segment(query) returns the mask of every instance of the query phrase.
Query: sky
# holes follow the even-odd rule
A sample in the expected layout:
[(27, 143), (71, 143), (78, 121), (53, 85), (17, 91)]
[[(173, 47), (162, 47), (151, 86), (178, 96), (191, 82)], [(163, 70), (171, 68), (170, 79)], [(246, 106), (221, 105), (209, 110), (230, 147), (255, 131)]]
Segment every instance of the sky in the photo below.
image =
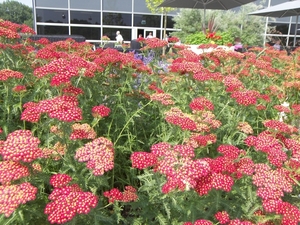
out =
[[(30, 7), (32, 7), (32, 0), (18, 0), (16, 1), (26, 5)], [(5, 2), (5, 0), (0, 0), (0, 4), (1, 3)]]

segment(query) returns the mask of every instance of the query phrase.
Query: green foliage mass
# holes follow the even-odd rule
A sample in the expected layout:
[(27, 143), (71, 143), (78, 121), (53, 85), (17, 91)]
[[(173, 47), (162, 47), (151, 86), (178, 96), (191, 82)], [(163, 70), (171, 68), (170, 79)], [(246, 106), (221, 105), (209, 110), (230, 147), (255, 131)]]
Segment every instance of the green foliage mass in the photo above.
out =
[(227, 32), (218, 32), (215, 34), (221, 37), (221, 39), (215, 40), (208, 39), (204, 33), (202, 32), (197, 32), (199, 33), (192, 34), (187, 36), (184, 43), (193, 45), (202, 44), (208, 44), (212, 42), (212, 40), (215, 44), (220, 45), (227, 45), (228, 43), (232, 43), (233, 39), (233, 35), (231, 33)]
[(21, 24), (25, 24), (29, 26), (29, 27), (33, 27), (33, 16), (32, 9), (28, 6), (17, 1), (12, 0), (7, 0), (2, 3), (0, 3), (0, 18), (4, 20), (8, 20), (14, 23)]

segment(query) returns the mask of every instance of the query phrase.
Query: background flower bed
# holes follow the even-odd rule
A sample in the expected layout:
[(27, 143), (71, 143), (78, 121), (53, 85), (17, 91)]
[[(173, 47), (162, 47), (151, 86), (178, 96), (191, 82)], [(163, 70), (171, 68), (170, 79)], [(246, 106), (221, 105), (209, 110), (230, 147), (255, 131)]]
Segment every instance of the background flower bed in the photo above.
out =
[(290, 55), (271, 49), (254, 48), (244, 54), (221, 50), (197, 55), (181, 46), (173, 46), (177, 50), (161, 57), (162, 48), (168, 43), (157, 39), (149, 40), (143, 54), (123, 53), (110, 49), (93, 51), (90, 43), (77, 43), (72, 40), (50, 43), (46, 39), (35, 42), (25, 39), (20, 41), (18, 32), (28, 33), (33, 32), (29, 28), (1, 20), (0, 104), (1, 118), (0, 169), (1, 185), (0, 224), (218, 224), (298, 224), (300, 220), (299, 181), (300, 150), (299, 135), (299, 54), (297, 50)]

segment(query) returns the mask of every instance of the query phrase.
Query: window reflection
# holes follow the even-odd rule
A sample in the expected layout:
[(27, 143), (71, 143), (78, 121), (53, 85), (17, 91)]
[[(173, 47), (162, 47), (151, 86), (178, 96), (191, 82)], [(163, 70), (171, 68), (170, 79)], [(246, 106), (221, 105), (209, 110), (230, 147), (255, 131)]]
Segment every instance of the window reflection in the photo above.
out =
[(52, 1), (46, 0), (35, 0), (37, 8), (38, 7), (46, 7), (63, 8), (68, 8), (68, 0), (50, 0)]
[(36, 12), (36, 21), (39, 22), (57, 23), (68, 23), (68, 11), (66, 10), (55, 10), (41, 9), (37, 9)]
[(100, 28), (88, 27), (71, 27), (71, 34), (74, 35), (81, 35), (85, 37), (86, 39), (95, 40), (100, 40)]
[(67, 35), (69, 34), (69, 30), (68, 27), (64, 26), (50, 26), (38, 25), (37, 28), (37, 34), (44, 35)]
[(71, 11), (70, 15), (70, 19), (72, 24), (100, 24), (100, 12), (91, 12), (75, 11)]
[(150, 10), (148, 9), (144, 0), (134, 0), (134, 12), (150, 13)]
[(103, 28), (103, 36), (107, 36), (111, 39), (109, 40), (115, 41), (116, 39), (116, 32), (119, 31), (120, 31), (120, 32), (123, 37), (124, 41), (130, 41), (132, 38), (131, 33), (131, 29), (127, 29), (113, 28)]
[[(125, 11), (132, 12), (132, 0), (102, 0), (103, 2), (103, 10), (120, 11)], [(143, 0), (138, 0), (141, 1), (145, 1)]]
[(160, 27), (161, 25), (161, 16), (151, 15), (143, 15), (135, 14), (134, 17), (134, 26), (151, 27)]
[[(175, 23), (173, 20), (173, 16), (167, 16), (167, 28), (173, 28)], [(163, 17), (163, 21), (164, 19), (166, 17)]]
[(75, 9), (86, 9), (97, 10), (101, 10), (100, 0), (97, 1), (93, 0), (86, 0), (82, 1), (78, 0), (70, 0), (70, 8)]
[(131, 18), (132, 20), (131, 14), (117, 13), (111, 13), (105, 12), (107, 13), (103, 13), (103, 25), (114, 25), (127, 26), (131, 26), (132, 24)]

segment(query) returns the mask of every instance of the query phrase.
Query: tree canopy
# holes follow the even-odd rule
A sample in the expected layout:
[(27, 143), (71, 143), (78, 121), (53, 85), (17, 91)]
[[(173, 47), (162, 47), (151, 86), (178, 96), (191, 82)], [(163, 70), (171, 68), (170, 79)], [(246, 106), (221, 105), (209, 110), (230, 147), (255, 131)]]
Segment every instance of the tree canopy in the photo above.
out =
[(7, 0), (2, 3), (0, 3), (0, 17), (1, 19), (10, 21), (14, 23), (21, 24), (25, 24), (31, 27), (33, 27), (33, 17), (32, 8), (26, 5), (16, 1), (12, 0)]

